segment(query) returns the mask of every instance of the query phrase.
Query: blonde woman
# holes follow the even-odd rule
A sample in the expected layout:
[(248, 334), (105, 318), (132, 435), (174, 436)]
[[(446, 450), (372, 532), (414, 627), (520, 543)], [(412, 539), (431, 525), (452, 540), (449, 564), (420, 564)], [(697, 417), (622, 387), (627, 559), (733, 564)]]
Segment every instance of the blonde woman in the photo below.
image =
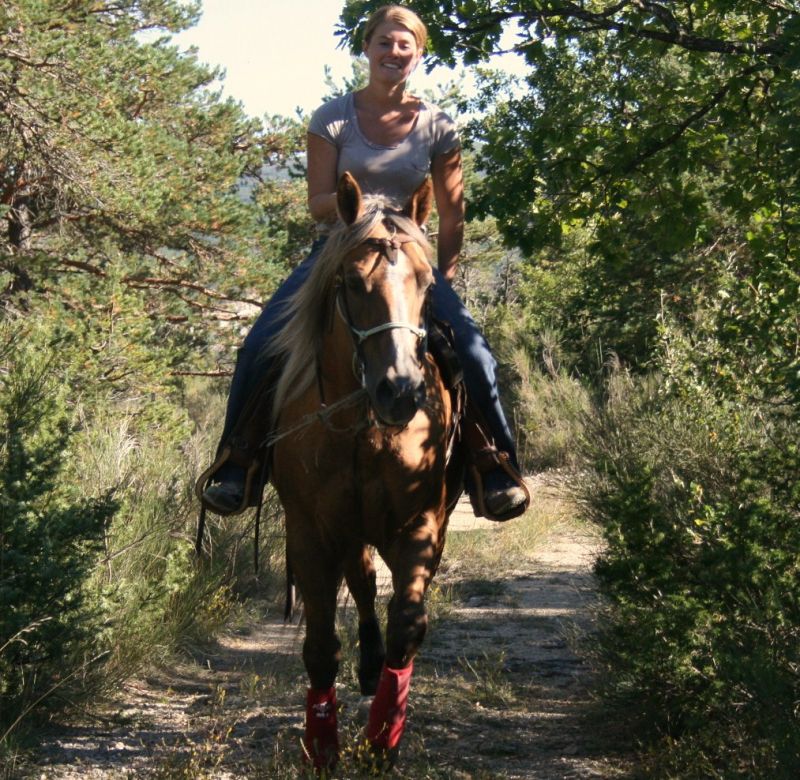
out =
[(519, 474), (513, 439), (499, 400), (494, 359), (485, 339), (451, 287), (463, 238), (464, 208), (460, 144), (455, 124), (442, 110), (408, 92), (405, 85), (424, 54), (428, 31), (418, 16), (405, 7), (394, 5), (380, 7), (369, 19), (364, 30), (363, 51), (370, 65), (368, 86), (323, 104), (312, 116), (307, 137), (308, 205), (321, 233), (306, 260), (290, 276), (267, 305), (240, 350), (230, 392), (221, 449), (227, 448), (224, 464), (209, 470), (213, 483), (202, 493), (205, 505), (222, 514), (233, 514), (251, 504), (254, 498), (245, 489), (245, 473), (267, 431), (252, 425), (252, 418), (267, 419), (267, 414), (253, 414), (274, 367), (259, 361), (263, 346), (283, 325), (281, 304), (303, 284), (336, 217), (336, 184), (343, 171), (350, 171), (366, 195), (380, 195), (403, 206), (426, 177), (431, 176), (439, 219), (436, 282), (432, 289), (433, 314), (451, 325), (472, 407), (483, 417), (486, 436), (467, 436), (467, 446), (472, 452), (472, 477), (467, 486), (477, 512), (500, 522), (520, 515), (530, 500)]

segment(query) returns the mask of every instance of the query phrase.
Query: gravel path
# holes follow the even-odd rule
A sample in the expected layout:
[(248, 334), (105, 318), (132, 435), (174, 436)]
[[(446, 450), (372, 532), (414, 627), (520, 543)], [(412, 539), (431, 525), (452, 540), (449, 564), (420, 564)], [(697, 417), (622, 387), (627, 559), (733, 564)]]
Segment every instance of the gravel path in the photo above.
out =
[[(579, 648), (591, 631), (598, 604), (591, 567), (598, 548), (597, 537), (568, 518), (556, 522), (533, 552), (520, 551), (490, 573), (446, 554), (431, 597), (432, 624), (415, 667), (409, 722), (398, 776), (420, 777), (418, 765), (435, 778), (577, 778), (621, 776), (627, 767), (626, 757), (610, 746), (620, 741), (590, 693), (592, 673)], [(201, 777), (292, 777), (302, 726), (302, 704), (306, 683), (300, 656), (302, 628), (283, 625), (278, 607), (220, 637), (213, 650), (196, 661), (180, 664), (128, 683), (101, 714), (78, 725), (55, 725), (44, 737), (36, 762), (12, 776), (44, 778)], [(490, 545), (502, 526), (473, 518), (468, 506), (462, 504), (452, 516), (449, 543), (458, 551), (461, 539), (478, 538), (478, 545)], [(344, 661), (339, 683), (343, 743), (356, 733), (363, 706), (355, 690), (353, 663)], [(541, 484), (533, 484), (537, 502), (558, 500)]]

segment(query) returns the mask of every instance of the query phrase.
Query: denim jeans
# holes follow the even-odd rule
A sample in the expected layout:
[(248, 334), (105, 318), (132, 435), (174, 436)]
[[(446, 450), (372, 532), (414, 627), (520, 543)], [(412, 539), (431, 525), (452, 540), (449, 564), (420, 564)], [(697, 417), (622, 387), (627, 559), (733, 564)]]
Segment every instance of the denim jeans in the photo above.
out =
[[(467, 393), (483, 415), (498, 448), (508, 454), (513, 465), (518, 469), (514, 441), (501, 405), (496, 378), (496, 363), (486, 340), (460, 299), (447, 281), (434, 269), (435, 283), (432, 288), (432, 301), (434, 316), (450, 324), (454, 335), (456, 352), (461, 362)], [(252, 390), (268, 370), (268, 365), (260, 355), (263, 346), (285, 323), (284, 303), (303, 285), (324, 243), (325, 238), (319, 238), (314, 243), (306, 260), (294, 269), (268, 302), (238, 351), (237, 362), (232, 380), (222, 438), (223, 442), (227, 440)]]

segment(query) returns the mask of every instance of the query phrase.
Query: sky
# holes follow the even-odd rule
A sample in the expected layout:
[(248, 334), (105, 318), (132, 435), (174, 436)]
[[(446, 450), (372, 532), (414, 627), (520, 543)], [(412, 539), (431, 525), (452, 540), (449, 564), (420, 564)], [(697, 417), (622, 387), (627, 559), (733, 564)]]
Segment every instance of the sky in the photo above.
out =
[[(317, 107), (326, 93), (324, 67), (329, 65), (336, 83), (352, 74), (350, 53), (337, 48), (338, 38), (333, 34), (343, 4), (342, 0), (203, 0), (203, 15), (198, 25), (174, 37), (174, 42), (183, 49), (196, 45), (200, 61), (224, 67), (223, 94), (242, 102), (248, 114), (259, 117), (266, 113), (292, 116), (298, 107), (309, 113)], [(441, 67), (428, 76), (421, 65), (410, 82), (412, 88), (421, 89), (445, 82), (454, 77), (451, 71)]]

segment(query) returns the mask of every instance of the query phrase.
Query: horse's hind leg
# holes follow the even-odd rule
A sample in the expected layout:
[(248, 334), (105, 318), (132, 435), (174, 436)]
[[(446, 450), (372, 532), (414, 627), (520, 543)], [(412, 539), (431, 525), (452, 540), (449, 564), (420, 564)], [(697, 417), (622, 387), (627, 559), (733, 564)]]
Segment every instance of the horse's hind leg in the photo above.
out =
[(367, 697), (375, 694), (384, 660), (385, 652), (380, 626), (375, 610), (375, 601), (377, 593), (376, 578), (376, 571), (371, 553), (366, 546), (360, 546), (353, 549), (346, 558), (344, 572), (346, 581), (357, 607), (359, 619), (359, 669), (358, 674), (361, 693)]

